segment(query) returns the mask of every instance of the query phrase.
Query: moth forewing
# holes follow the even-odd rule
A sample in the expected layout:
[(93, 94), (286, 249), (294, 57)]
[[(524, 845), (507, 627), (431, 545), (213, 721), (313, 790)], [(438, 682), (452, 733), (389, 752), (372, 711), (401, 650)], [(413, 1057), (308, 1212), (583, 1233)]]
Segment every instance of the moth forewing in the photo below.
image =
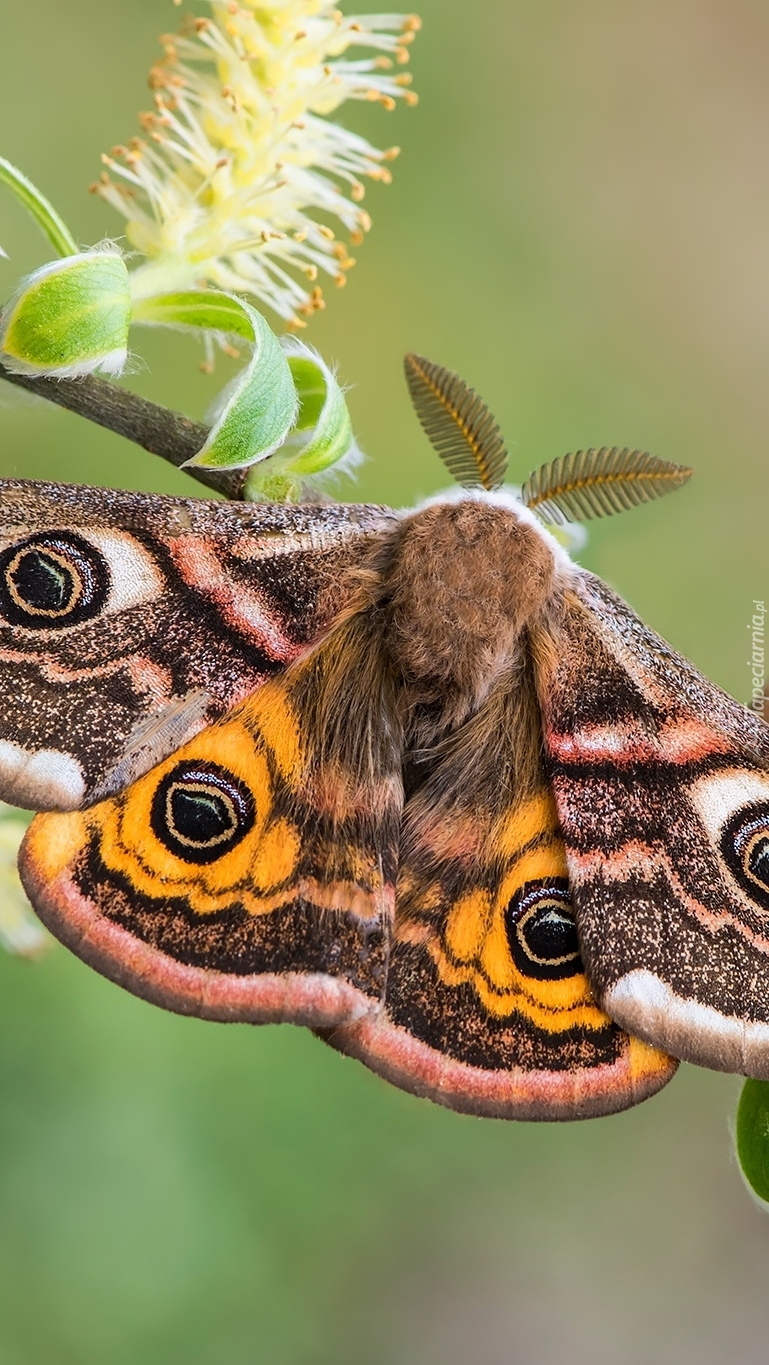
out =
[(310, 508), (212, 502), (8, 479), (0, 487), (0, 796), (31, 809), (73, 809), (120, 790), (283, 669), (319, 637), (345, 604), (345, 570), (360, 562), (379, 528), (395, 520), (388, 510), (339, 504)]
[(621, 1026), (681, 1059), (723, 1070), (769, 1079), (769, 726), (719, 689), (640, 621), (600, 580), (582, 572), (565, 604), (557, 666), (540, 689), (544, 738), (587, 973), (598, 1002)]

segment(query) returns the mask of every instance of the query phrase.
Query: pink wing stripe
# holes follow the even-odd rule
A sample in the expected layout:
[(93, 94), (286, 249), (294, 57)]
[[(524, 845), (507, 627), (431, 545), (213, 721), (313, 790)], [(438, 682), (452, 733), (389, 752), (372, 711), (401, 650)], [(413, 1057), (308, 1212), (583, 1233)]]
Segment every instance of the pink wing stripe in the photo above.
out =
[(240, 583), (233, 583), (232, 576), (223, 569), (213, 542), (183, 537), (168, 542), (176, 566), (187, 584), (216, 604), (223, 620), (251, 640), (266, 656), (279, 662), (291, 661), (302, 649), (287, 637), (282, 620), (278, 612), (268, 606), (260, 594)]
[(715, 754), (730, 754), (735, 750), (732, 742), (695, 718), (675, 718), (664, 722), (656, 733), (645, 727), (642, 722), (586, 726), (565, 734), (548, 729), (547, 739), (550, 755), (562, 762), (606, 762), (611, 764), (654, 762), (683, 765), (703, 760)]

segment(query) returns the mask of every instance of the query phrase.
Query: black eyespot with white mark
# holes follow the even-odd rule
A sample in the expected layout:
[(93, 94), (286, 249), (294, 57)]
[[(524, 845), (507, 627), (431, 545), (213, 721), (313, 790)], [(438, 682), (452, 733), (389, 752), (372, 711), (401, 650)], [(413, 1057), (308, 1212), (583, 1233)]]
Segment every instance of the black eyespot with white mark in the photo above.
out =
[(741, 809), (726, 825), (721, 837), (721, 848), (727, 863), (736, 879), (752, 900), (763, 908), (769, 909), (769, 803), (765, 803)]
[(78, 625), (95, 617), (103, 610), (111, 585), (110, 571), (106, 561), (95, 547), (82, 538), (69, 532), (50, 531), (34, 534), (0, 553), (0, 611), (11, 624), (29, 629), (53, 630)]
[(567, 880), (560, 878), (546, 880), (534, 880), (526, 883), (509, 903), (505, 912), (505, 922), (508, 940), (515, 965), (526, 976), (544, 980), (562, 979), (583, 971), (575, 920), (571, 905)]
[(253, 827), (256, 811), (253, 796), (245, 784), (227, 769), (215, 763), (186, 761), (178, 764), (162, 779), (154, 795), (151, 811), (151, 826), (158, 840), (176, 856), (190, 863), (203, 864), (214, 862), (235, 847)]

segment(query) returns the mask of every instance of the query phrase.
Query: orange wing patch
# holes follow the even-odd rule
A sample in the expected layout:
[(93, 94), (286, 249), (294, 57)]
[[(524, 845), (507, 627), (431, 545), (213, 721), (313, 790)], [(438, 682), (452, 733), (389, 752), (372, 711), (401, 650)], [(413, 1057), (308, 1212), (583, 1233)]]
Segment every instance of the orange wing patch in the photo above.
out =
[[(300, 853), (301, 837), (298, 827), (282, 813), (275, 800), (278, 782), (291, 792), (302, 781), (303, 765), (296, 722), (287, 699), (259, 693), (240, 708), (237, 717), (212, 726), (118, 797), (75, 815), (45, 815), (35, 821), (28, 849), (43, 875), (49, 877), (87, 842), (95, 841), (106, 870), (125, 879), (141, 897), (182, 897), (194, 915), (217, 914), (228, 901), (237, 899), (249, 914), (264, 913), (290, 901)], [(268, 736), (275, 733), (275, 710), (286, 728), (277, 749), (268, 744)]]
[[(551, 893), (566, 882), (567, 874), (563, 845), (553, 831), (554, 821), (541, 829), (533, 844), (527, 836), (531, 810), (524, 810), (519, 848), (510, 848), (511, 865), (496, 889), (475, 889), (459, 897), (448, 913), (442, 938), (436, 935), (430, 946), (442, 979), (452, 986), (470, 981), (486, 1009), (495, 1016), (504, 1017), (517, 1010), (525, 1013), (542, 1029), (560, 1031), (576, 1025), (604, 1027), (606, 1018), (594, 1003), (584, 972), (574, 969), (579, 960), (576, 943), (556, 940), (572, 936), (567, 921), (570, 909), (567, 897)], [(535, 915), (543, 923), (550, 951), (548, 959), (534, 953), (530, 942)], [(545, 888), (545, 894), (529, 894), (529, 902), (515, 926), (511, 926), (508, 907), (526, 898), (528, 888)], [(553, 803), (548, 792), (528, 804), (543, 815)], [(536, 975), (537, 969), (563, 969), (562, 976)], [(514, 958), (510, 934), (514, 934), (519, 951)]]
[(75, 814), (38, 816), (29, 830), (21, 862), (26, 886), (45, 923), (75, 951), (133, 990), (176, 1009), (217, 1017), (263, 1019), (282, 1018), (317, 1024), (358, 1015), (381, 997), (393, 910), (401, 789), (397, 755), (379, 747), (367, 773), (350, 772), (343, 754), (322, 752), (317, 738), (318, 670), (323, 668), (322, 648), (269, 684), (115, 798)]
[[(477, 1114), (534, 1119), (573, 1119), (612, 1112), (632, 1105), (662, 1087), (673, 1074), (677, 1062), (618, 1029), (595, 1003), (582, 963), (553, 795), (543, 778), (523, 798), (504, 794), (516, 791), (515, 772), (503, 770), (504, 749), (497, 739), (468, 781), (465, 743), (461, 742), (434, 769), (406, 807), (394, 937), (384, 1008), (377, 1014), (323, 1035), (336, 1047), (355, 1056), (396, 1084), (454, 1108)], [(492, 723), (476, 722), (480, 737), (503, 735), (507, 701), (492, 702)]]
[(541, 791), (505, 815), (486, 833), (480, 821), (465, 821), (464, 851), (458, 867), (441, 866), (439, 877), (427, 888), (404, 870), (398, 885), (397, 938), (424, 947), (434, 959), (441, 981), (450, 986), (471, 985), (486, 1012), (501, 1019), (517, 1012), (525, 1015), (540, 1029), (557, 1033), (577, 1026), (603, 1030), (609, 1021), (595, 1003), (582, 967), (568, 892), (565, 852), (558, 832), (554, 801), (550, 789)]
[[(98, 839), (103, 860), (110, 871), (124, 876), (139, 893), (153, 897), (161, 885), (166, 895), (183, 897), (194, 915), (216, 914), (230, 901), (238, 900), (248, 914), (266, 913), (292, 899), (301, 846), (301, 832), (289, 814), (290, 796), (301, 782), (304, 767), (297, 737), (290, 747), (291, 764), (285, 761), (287, 744), (276, 750), (269, 743), (274, 697), (259, 693), (241, 708), (237, 718), (211, 727), (115, 800), (97, 807), (83, 817)], [(297, 725), (286, 699), (278, 697), (289, 735)]]

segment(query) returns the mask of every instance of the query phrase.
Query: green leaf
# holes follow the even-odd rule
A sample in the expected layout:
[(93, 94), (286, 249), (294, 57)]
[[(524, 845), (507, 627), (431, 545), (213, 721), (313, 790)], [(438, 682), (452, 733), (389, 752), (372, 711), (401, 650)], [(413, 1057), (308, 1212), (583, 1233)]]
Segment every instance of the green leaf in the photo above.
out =
[(357, 452), (349, 411), (342, 391), (333, 372), (313, 349), (295, 339), (288, 339), (283, 344), (299, 401), (299, 411), (293, 429), (282, 446), (268, 460), (249, 471), (243, 494), (246, 500), (288, 501), (299, 496), (303, 479), (319, 474)]
[(0, 182), (10, 188), (21, 204), (28, 210), (47, 237), (54, 249), (61, 257), (72, 256), (78, 254), (78, 246), (66, 225), (48, 200), (21, 171), (5, 159), (0, 156)]
[(299, 436), (308, 433), (298, 455), (290, 460), (286, 467), (294, 474), (303, 476), (317, 474), (345, 459), (355, 447), (351, 418), (342, 390), (332, 370), (327, 366), (318, 353), (299, 341), (293, 340), (284, 344), (300, 405), (295, 428)]
[(299, 497), (304, 479), (322, 472), (357, 452), (349, 412), (341, 389), (331, 369), (313, 349), (292, 338), (279, 343), (260, 314), (239, 298), (212, 290), (179, 292), (135, 298), (133, 320), (140, 324), (165, 326), (250, 340), (255, 348), (249, 365), (222, 396), (221, 411), (205, 445), (187, 466), (225, 469), (249, 466), (243, 496), (249, 500), (289, 501)]
[(133, 321), (138, 324), (167, 326), (181, 330), (212, 331), (225, 336), (236, 336), (250, 341), (254, 340), (254, 327), (249, 313), (254, 311), (236, 297), (213, 290), (190, 290), (134, 299)]
[(736, 1146), (739, 1163), (746, 1181), (759, 1199), (769, 1203), (769, 1082), (749, 1079), (743, 1085), (736, 1116)]
[(50, 262), (24, 279), (4, 310), (0, 327), (0, 354), (7, 368), (16, 373), (61, 377), (73, 377), (99, 372), (118, 374), (125, 365), (131, 306), (128, 272), (121, 256), (115, 249), (98, 249)]
[(247, 339), (253, 346), (250, 362), (220, 397), (219, 412), (203, 447), (184, 467), (227, 469), (245, 467), (264, 460), (283, 443), (293, 424), (297, 413), (297, 397), (288, 361), (277, 339), (260, 313), (243, 300), (217, 291), (181, 291), (136, 300), (133, 320), (138, 323), (217, 333)]

